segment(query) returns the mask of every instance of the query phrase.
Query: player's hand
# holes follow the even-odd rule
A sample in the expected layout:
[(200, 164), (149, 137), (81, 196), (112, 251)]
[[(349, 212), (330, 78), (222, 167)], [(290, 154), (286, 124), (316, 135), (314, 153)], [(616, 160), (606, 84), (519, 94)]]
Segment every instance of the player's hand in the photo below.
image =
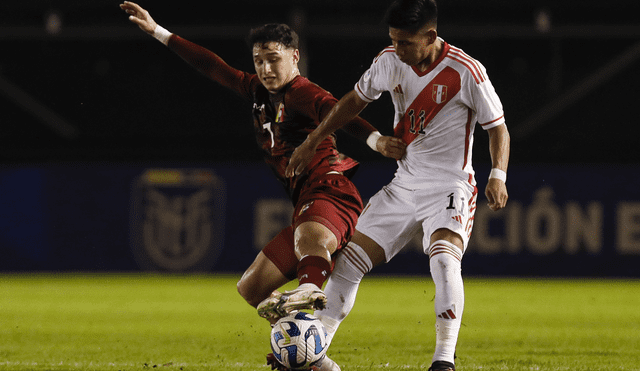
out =
[(285, 171), (285, 177), (292, 177), (295, 175), (300, 175), (311, 161), (316, 152), (316, 146), (312, 145), (307, 139), (302, 144), (295, 149), (291, 157), (288, 165)]
[(403, 157), (406, 152), (407, 145), (402, 141), (402, 139), (391, 136), (381, 136), (376, 143), (376, 148), (378, 152), (387, 157), (393, 158), (399, 160)]
[(125, 2), (119, 6), (129, 15), (129, 20), (134, 23), (138, 25), (142, 30), (151, 35), (153, 34), (156, 28), (157, 24), (145, 9), (144, 9), (137, 4), (129, 1), (123, 1)]
[(505, 184), (502, 180), (494, 178), (489, 178), (487, 186), (485, 190), (485, 194), (488, 200), (488, 205), (491, 210), (496, 211), (501, 209), (505, 207), (508, 199), (507, 189)]

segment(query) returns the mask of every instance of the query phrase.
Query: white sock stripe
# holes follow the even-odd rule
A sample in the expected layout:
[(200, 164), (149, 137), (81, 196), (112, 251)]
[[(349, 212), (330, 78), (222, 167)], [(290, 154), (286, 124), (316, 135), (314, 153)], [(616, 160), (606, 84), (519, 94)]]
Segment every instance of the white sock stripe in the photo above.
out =
[(430, 256), (430, 258), (443, 253), (448, 254), (456, 259), (456, 260), (461, 261), (461, 256), (453, 251), (449, 249), (437, 248), (439, 249), (434, 249), (429, 256)]
[(342, 253), (347, 261), (350, 263), (364, 275), (368, 272), (363, 262), (357, 259), (357, 258), (352, 251), (348, 249), (344, 249)]
[(462, 260), (462, 251), (454, 244), (444, 240), (438, 240), (433, 243), (429, 248), (429, 256), (430, 258), (441, 253), (445, 253), (449, 254), (455, 258), (460, 261)]
[(373, 267), (373, 264), (368, 256), (362, 247), (350, 241), (344, 250), (345, 256), (352, 264), (360, 268), (361, 272), (364, 274), (368, 273)]
[(358, 257), (362, 262), (365, 266), (367, 272), (371, 271), (373, 268), (373, 263), (368, 255), (362, 247), (354, 243), (353, 242), (351, 247), (352, 251), (356, 253)]

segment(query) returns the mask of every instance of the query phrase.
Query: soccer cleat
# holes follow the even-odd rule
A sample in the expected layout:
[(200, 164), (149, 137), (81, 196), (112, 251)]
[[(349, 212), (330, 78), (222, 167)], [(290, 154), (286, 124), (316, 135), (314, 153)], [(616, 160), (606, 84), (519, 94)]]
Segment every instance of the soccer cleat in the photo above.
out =
[(434, 361), (428, 371), (455, 371), (455, 365), (452, 363), (444, 361)]
[(325, 355), (325, 356), (320, 363), (313, 366), (311, 368), (312, 371), (341, 371), (341, 369), (337, 363), (329, 358), (329, 357)]
[[(320, 363), (313, 366), (308, 370), (313, 371), (341, 371), (341, 368), (337, 365), (338, 364), (329, 358), (330, 357), (325, 356)], [(292, 371), (278, 361), (273, 353), (269, 353), (266, 358), (267, 358), (267, 363), (271, 368), (271, 370), (286, 371)]]
[(289, 313), (306, 309), (317, 310), (324, 309), (327, 301), (326, 295), (314, 283), (306, 283), (293, 290), (282, 293), (275, 292), (268, 298), (264, 300), (257, 306), (258, 314), (263, 318), (275, 320), (285, 316)]
[(271, 296), (263, 300), (257, 307), (258, 315), (272, 322), (272, 325), (279, 319), (287, 315), (279, 307), (281, 300), (282, 294), (276, 291), (274, 291)]
[(284, 292), (281, 297), (283, 301), (281, 309), (288, 313), (305, 309), (318, 310), (324, 309), (327, 302), (327, 298), (323, 291), (314, 284), (312, 283), (306, 283), (293, 290)]

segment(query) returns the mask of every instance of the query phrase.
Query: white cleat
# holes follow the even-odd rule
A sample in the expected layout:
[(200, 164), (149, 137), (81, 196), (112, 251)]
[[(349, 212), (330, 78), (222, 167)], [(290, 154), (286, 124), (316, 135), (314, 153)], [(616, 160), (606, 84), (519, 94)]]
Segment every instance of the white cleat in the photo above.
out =
[(311, 369), (313, 371), (341, 371), (341, 369), (338, 364), (327, 356), (325, 356), (320, 365), (313, 366)]
[(320, 310), (326, 308), (327, 298), (324, 292), (313, 283), (306, 283), (293, 290), (284, 292), (281, 297), (284, 301), (280, 308), (288, 313), (305, 309), (316, 310)]
[(278, 320), (286, 315), (286, 313), (280, 311), (278, 306), (280, 303), (282, 294), (278, 292), (273, 292), (270, 296), (262, 301), (257, 307), (258, 315), (269, 320), (273, 324)]
[(283, 293), (275, 292), (268, 298), (264, 300), (257, 306), (258, 314), (262, 317), (268, 319), (276, 320), (285, 316), (290, 313), (306, 309), (315, 310), (325, 309), (327, 300), (326, 296), (322, 290), (312, 283), (306, 283), (293, 290), (287, 291)]

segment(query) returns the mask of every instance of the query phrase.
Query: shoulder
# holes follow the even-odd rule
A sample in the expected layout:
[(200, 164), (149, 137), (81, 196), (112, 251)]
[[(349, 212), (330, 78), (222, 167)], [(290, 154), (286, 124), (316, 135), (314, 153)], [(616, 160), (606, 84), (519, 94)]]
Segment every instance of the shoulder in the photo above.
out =
[(488, 80), (484, 66), (477, 60), (466, 53), (461, 49), (447, 43), (448, 47), (445, 58), (451, 66), (455, 68), (463, 75), (469, 75), (478, 85)]
[(305, 116), (310, 117), (317, 118), (326, 107), (331, 107), (338, 101), (331, 93), (306, 78), (298, 75), (287, 89), (284, 99), (286, 109), (292, 112), (297, 112)]
[(295, 91), (301, 93), (307, 93), (307, 92), (311, 93), (330, 94), (330, 93), (318, 85), (312, 82), (304, 76), (298, 75), (300, 76), (295, 77), (290, 86), (290, 91)]
[(391, 45), (385, 48), (377, 54), (373, 61), (373, 65), (379, 62), (380, 61), (388, 61), (392, 60), (396, 56), (395, 52), (395, 48)]
[(328, 98), (333, 98), (332, 94), (318, 85), (312, 82), (308, 79), (302, 76), (297, 76), (292, 82), (286, 93), (287, 97), (291, 100), (306, 102)]

